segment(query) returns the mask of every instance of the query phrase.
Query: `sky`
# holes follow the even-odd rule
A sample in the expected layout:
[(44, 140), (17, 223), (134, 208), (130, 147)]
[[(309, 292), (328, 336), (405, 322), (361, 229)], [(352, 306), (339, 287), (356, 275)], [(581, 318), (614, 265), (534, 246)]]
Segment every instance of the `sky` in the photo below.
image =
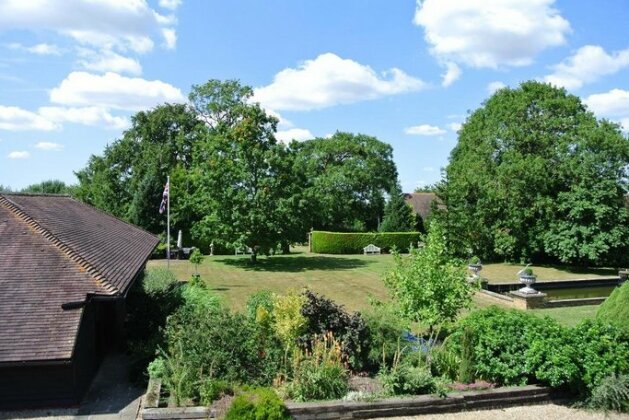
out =
[(479, 107), (495, 90), (533, 79), (561, 86), (579, 97), (598, 118), (608, 118), (629, 130), (629, 4), (626, 0), (309, 0), (82, 0), (0, 0), (0, 184), (16, 189), (51, 178), (76, 184), (74, 173), (85, 166), (91, 154), (102, 154), (104, 147), (122, 136), (133, 114), (165, 102), (185, 102), (191, 86), (212, 79), (235, 79), (254, 88), (254, 100), (280, 119), (277, 138), (283, 142), (329, 136), (338, 130), (371, 135), (392, 145), (402, 187), (406, 192), (438, 181), (457, 140), (457, 131), (470, 113)]

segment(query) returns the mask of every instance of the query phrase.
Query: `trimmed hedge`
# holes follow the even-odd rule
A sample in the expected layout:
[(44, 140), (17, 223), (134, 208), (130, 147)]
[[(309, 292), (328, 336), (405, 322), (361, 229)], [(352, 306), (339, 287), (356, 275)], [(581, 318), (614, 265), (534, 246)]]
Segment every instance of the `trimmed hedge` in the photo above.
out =
[(621, 286), (616, 287), (609, 297), (599, 306), (596, 317), (610, 323), (614, 324), (625, 331), (625, 333), (629, 335), (629, 281), (625, 281)]
[(345, 233), (318, 231), (313, 231), (311, 240), (312, 252), (316, 253), (335, 254), (363, 254), (363, 248), (370, 244), (380, 247), (383, 252), (389, 252), (392, 247), (396, 247), (398, 251), (407, 252), (412, 243), (415, 247), (420, 240), (421, 236), (420, 232), (393, 232), (371, 233)]

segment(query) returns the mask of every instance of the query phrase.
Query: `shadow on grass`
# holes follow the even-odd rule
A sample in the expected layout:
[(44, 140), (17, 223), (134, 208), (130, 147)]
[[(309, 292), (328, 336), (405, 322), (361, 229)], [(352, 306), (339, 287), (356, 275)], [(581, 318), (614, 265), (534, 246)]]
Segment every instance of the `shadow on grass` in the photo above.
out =
[(249, 271), (288, 272), (300, 272), (312, 270), (347, 270), (364, 267), (373, 263), (355, 258), (323, 256), (308, 257), (300, 256), (292, 256), (288, 258), (280, 256), (279, 257), (259, 258), (256, 264), (252, 264), (249, 258), (236, 259), (232, 258), (218, 259), (214, 261), (230, 266)]

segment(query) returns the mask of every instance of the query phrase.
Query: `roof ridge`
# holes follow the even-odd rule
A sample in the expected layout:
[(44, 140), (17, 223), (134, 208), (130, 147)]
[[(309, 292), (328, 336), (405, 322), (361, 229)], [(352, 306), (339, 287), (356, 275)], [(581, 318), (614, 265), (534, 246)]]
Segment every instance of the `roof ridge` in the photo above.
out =
[(30, 227), (50, 241), (66, 255), (70, 259), (76, 263), (88, 273), (92, 276), (96, 284), (111, 294), (117, 294), (121, 292), (108, 281), (104, 275), (88, 261), (72, 248), (58, 238), (52, 233), (46, 229), (30, 216), (18, 205), (1, 193), (0, 196), (0, 204), (2, 204), (17, 217)]

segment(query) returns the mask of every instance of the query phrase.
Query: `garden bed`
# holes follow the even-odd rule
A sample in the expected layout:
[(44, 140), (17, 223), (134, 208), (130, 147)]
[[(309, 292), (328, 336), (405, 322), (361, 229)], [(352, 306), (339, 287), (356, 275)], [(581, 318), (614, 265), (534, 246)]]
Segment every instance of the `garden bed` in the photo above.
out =
[[(291, 402), (286, 404), (291, 415), (298, 420), (349, 418), (366, 418), (429, 414), (495, 408), (502, 408), (550, 402), (553, 398), (551, 388), (532, 385), (517, 387), (507, 387), (483, 390), (451, 393), (444, 397), (425, 395), (403, 398), (399, 397), (367, 402), (326, 401), (301, 403)], [(186, 407), (172, 408), (155, 406), (156, 400), (149, 398), (159, 386), (159, 381), (150, 381), (141, 415), (143, 419), (197, 419), (214, 418), (216, 411), (207, 407)]]

